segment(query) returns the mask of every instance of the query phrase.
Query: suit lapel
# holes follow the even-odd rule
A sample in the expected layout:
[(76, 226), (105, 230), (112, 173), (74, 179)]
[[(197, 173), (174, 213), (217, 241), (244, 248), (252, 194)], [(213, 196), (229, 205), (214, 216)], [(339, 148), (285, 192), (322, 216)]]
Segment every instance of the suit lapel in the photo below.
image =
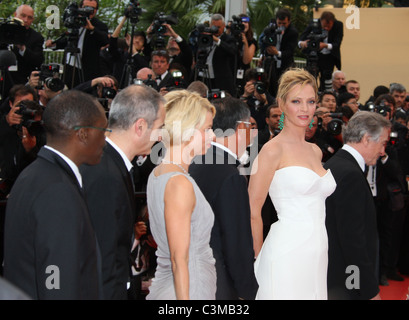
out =
[(132, 205), (133, 213), (136, 212), (136, 208), (134, 192), (134, 187), (133, 180), (129, 171), (128, 171), (126, 166), (121, 156), (110, 144), (111, 143), (107, 143), (105, 149), (106, 147), (105, 153), (109, 156), (110, 156), (113, 161), (121, 173), (122, 178), (124, 182), (127, 187), (128, 194), (131, 205)]
[(48, 161), (53, 163), (59, 166), (67, 175), (73, 183), (74, 184), (78, 187), (79, 192), (83, 195), (83, 190), (78, 181), (77, 178), (71, 168), (63, 158), (62, 158), (56, 153), (46, 148), (42, 147), (39, 152), (38, 156), (47, 160)]

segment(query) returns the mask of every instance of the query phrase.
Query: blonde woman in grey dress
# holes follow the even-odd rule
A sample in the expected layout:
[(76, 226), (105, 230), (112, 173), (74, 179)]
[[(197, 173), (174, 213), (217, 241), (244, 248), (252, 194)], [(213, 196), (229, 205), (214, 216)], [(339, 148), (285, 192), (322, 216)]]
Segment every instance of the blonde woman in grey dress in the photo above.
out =
[(162, 162), (152, 172), (148, 179), (147, 192), (147, 200), (151, 232), (158, 246), (156, 253), (157, 257), (157, 267), (147, 300), (196, 299), (204, 300), (215, 299), (216, 285), (216, 279), (215, 262), (212, 251), (209, 245), (214, 216), (210, 206), (193, 179), (188, 175), (188, 168), (194, 156), (205, 154), (214, 138), (212, 126), (215, 109), (209, 101), (196, 93), (181, 90), (168, 93), (165, 97), (167, 101), (165, 108), (166, 112), (165, 124), (162, 135), (162, 140), (166, 148), (166, 153)]

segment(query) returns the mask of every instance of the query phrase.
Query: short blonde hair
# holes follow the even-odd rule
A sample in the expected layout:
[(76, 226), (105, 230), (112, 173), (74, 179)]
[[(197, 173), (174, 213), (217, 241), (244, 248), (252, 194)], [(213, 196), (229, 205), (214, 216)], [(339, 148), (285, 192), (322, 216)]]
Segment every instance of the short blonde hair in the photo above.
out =
[(318, 89), (317, 82), (314, 76), (306, 70), (298, 68), (292, 68), (287, 71), (280, 77), (279, 82), (279, 86), (276, 99), (281, 99), (283, 103), (285, 103), (289, 92), (294, 86), (299, 85), (303, 87), (308, 84), (312, 86), (314, 90), (315, 94), (315, 98), (318, 99)]
[(165, 146), (171, 146), (179, 144), (190, 139), (194, 133), (194, 130), (203, 125), (205, 121), (207, 113), (210, 112), (214, 118), (216, 112), (215, 107), (210, 103), (208, 99), (201, 97), (198, 93), (185, 90), (176, 90), (170, 92), (165, 95), (166, 102), (165, 106), (166, 114), (164, 127), (165, 133), (163, 135), (162, 140)]

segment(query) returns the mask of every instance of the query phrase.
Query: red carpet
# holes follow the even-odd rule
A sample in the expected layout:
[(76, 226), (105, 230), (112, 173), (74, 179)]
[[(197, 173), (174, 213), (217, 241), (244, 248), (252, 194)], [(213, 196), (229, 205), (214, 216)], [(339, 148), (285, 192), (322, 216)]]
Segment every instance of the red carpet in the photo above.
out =
[(409, 293), (409, 276), (403, 276), (405, 280), (400, 282), (398, 281), (388, 280), (389, 284), (389, 286), (380, 286), (380, 295), (382, 300), (406, 300), (407, 296)]

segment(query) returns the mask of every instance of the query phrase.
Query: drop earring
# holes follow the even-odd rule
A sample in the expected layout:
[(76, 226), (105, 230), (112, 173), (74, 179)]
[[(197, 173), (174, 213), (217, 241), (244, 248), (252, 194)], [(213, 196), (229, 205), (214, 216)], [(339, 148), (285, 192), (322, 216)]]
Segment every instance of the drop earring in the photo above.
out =
[(308, 127), (310, 128), (308, 129), (312, 129), (314, 120), (314, 118), (312, 118), (312, 119)]
[(278, 124), (279, 129), (282, 130), (284, 126), (284, 114), (282, 111)]

